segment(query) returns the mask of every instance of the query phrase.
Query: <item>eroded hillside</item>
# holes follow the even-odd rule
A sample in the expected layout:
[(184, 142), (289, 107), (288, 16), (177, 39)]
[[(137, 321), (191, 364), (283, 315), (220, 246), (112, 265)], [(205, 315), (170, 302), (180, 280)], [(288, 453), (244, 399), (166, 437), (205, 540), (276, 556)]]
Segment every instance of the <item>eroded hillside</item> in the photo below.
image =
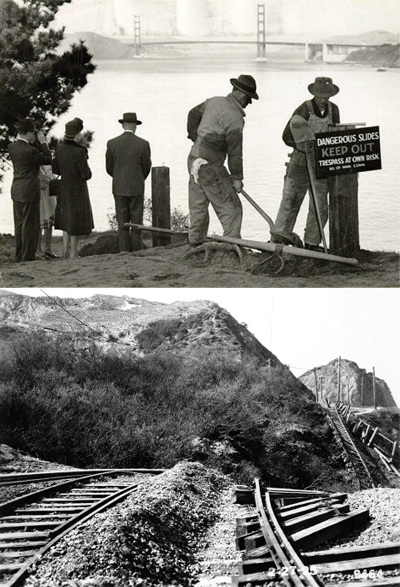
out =
[(0, 297), (0, 339), (7, 342), (25, 332), (44, 331), (55, 336), (65, 334), (73, 335), (75, 342), (93, 340), (104, 346), (123, 343), (140, 354), (158, 349), (173, 352), (181, 352), (188, 348), (192, 351), (196, 348), (203, 349), (220, 348), (225, 351), (231, 351), (240, 357), (243, 353), (257, 358), (261, 361), (275, 365), (279, 363), (277, 357), (263, 346), (249, 331), (246, 326), (237, 322), (227, 311), (210, 301), (200, 300), (193, 302), (178, 302), (166, 304), (127, 297), (100, 295), (78, 299), (39, 297), (34, 298), (4, 292)]
[[(341, 359), (340, 364), (340, 392), (338, 383), (339, 379), (339, 364), (338, 359), (334, 359), (327, 364), (308, 371), (301, 375), (299, 378), (316, 396), (318, 387), (318, 399), (327, 400), (331, 402), (335, 402), (339, 399), (344, 403), (348, 403), (354, 406), (374, 406), (373, 387), (373, 374), (361, 368), (353, 361), (345, 359)], [(386, 382), (382, 379), (375, 377), (376, 398), (377, 406), (384, 407), (395, 407), (396, 405), (391, 392)]]

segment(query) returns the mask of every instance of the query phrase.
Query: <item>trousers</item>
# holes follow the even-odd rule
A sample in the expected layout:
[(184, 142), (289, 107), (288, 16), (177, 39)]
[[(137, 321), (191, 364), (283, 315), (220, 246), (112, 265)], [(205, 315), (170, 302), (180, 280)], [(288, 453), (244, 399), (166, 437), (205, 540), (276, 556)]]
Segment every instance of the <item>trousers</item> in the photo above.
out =
[(40, 230), (40, 201), (34, 202), (20, 202), (13, 200), (14, 227), (15, 231), (16, 261), (29, 261), (34, 260), (37, 247)]
[(231, 177), (225, 167), (219, 164), (207, 164), (200, 166), (198, 174), (198, 183), (194, 182), (194, 177), (190, 174), (189, 187), (189, 207), (190, 217), (189, 240), (190, 244), (200, 244), (206, 241), (209, 222), (209, 204), (211, 204), (223, 228), (223, 235), (236, 238), (241, 238), (241, 230), (243, 211), (240, 199), (233, 187)]
[[(304, 153), (294, 150), (285, 175), (282, 198), (275, 223), (275, 231), (282, 234), (289, 235), (293, 230), (302, 204), (307, 191), (311, 189)], [(305, 242), (312, 245), (319, 245), (322, 239), (318, 224), (316, 212), (313, 200), (310, 194), (308, 212), (304, 237)], [(322, 226), (326, 225), (328, 218), (328, 179), (315, 179), (314, 183), (316, 190), (315, 196), (318, 204), (321, 218)]]
[(119, 252), (126, 251), (130, 252), (142, 249), (143, 245), (142, 240), (142, 233), (137, 228), (125, 226), (125, 223), (143, 224), (144, 194), (134, 197), (120, 196), (114, 195), (117, 222), (118, 226), (119, 240)]

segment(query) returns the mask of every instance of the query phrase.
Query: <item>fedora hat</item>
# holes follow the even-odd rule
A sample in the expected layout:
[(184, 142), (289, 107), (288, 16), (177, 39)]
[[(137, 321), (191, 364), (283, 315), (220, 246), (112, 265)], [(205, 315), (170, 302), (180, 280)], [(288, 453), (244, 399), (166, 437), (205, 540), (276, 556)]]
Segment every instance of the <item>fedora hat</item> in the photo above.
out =
[(138, 120), (137, 121), (137, 117), (136, 113), (132, 113), (128, 112), (123, 114), (123, 118), (118, 120), (120, 123), (124, 123), (124, 122), (137, 124), (138, 125), (142, 124), (142, 122)]
[(17, 125), (17, 129), (20, 134), (25, 134), (29, 132), (33, 132), (35, 131), (35, 127), (34, 122), (30, 119), (24, 119), (19, 121)]
[(328, 98), (335, 95), (339, 92), (339, 87), (333, 84), (332, 79), (327, 77), (317, 77), (314, 82), (308, 86), (308, 89), (314, 96), (319, 97)]
[(256, 92), (256, 81), (252, 76), (248, 75), (240, 75), (237, 79), (231, 77), (230, 82), (235, 88), (239, 90), (243, 93), (251, 98), (258, 99), (260, 98)]

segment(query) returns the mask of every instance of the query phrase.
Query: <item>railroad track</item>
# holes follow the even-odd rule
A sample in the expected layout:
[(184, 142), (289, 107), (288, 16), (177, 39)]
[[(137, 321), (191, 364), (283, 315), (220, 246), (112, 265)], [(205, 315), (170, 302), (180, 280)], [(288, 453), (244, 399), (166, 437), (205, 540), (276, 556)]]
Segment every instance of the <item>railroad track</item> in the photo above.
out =
[(327, 416), (335, 435), (337, 441), (341, 446), (346, 456), (345, 459), (353, 472), (354, 481), (358, 490), (362, 490), (376, 487), (375, 483), (370, 470), (360, 451), (357, 447), (346, 426), (345, 420), (335, 405), (334, 407), (328, 406), (329, 412), (327, 412)]
[(400, 586), (400, 576), (385, 576), (386, 571), (400, 568), (400, 543), (388, 543), (361, 547), (335, 548), (328, 550), (312, 550), (366, 523), (369, 518), (368, 508), (350, 512), (348, 505), (343, 504), (348, 495), (319, 492), (269, 488), (262, 490), (260, 483), (256, 478), (254, 491), (242, 488), (236, 490), (237, 503), (253, 503), (256, 509), (255, 515), (237, 520), (237, 548), (243, 552), (243, 559), (239, 566), (239, 575), (232, 577), (232, 585), (236, 587), (266, 586), (280, 584), (290, 587), (314, 587), (321, 586), (332, 587), (341, 583), (347, 587), (364, 587), (372, 585), (379, 587)]
[[(105, 509), (113, 506), (135, 491), (139, 485), (137, 473), (159, 474), (162, 470), (131, 469), (127, 470), (116, 469), (90, 473), (85, 475), (79, 474), (74, 478), (14, 499), (0, 505), (0, 587), (13, 587), (21, 584), (32, 566), (60, 539), (78, 525)], [(35, 482), (54, 480), (54, 471), (47, 474), (31, 474), (35, 477)], [(4, 475), (1, 482), (8, 483), (5, 479), (8, 475)], [(17, 481), (23, 482), (22, 474)], [(118, 480), (118, 476), (123, 476), (123, 480)]]

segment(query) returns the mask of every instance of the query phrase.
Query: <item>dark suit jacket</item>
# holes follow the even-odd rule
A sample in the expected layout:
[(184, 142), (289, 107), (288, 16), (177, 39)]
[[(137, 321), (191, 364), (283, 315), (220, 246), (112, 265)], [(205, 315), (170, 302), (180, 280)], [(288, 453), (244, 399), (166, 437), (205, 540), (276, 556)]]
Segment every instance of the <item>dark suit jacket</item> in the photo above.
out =
[(108, 141), (106, 153), (106, 169), (108, 174), (113, 177), (112, 188), (114, 195), (131, 197), (144, 195), (144, 181), (150, 172), (151, 166), (151, 159), (150, 146), (148, 142), (130, 132), (124, 132), (123, 134)]
[(40, 186), (38, 174), (41, 165), (51, 163), (51, 154), (47, 144), (41, 144), (37, 147), (30, 144), (23, 140), (19, 139), (8, 146), (9, 153), (14, 167), (14, 174), (11, 189), (11, 196), (13, 200), (20, 202), (31, 202), (40, 201)]

